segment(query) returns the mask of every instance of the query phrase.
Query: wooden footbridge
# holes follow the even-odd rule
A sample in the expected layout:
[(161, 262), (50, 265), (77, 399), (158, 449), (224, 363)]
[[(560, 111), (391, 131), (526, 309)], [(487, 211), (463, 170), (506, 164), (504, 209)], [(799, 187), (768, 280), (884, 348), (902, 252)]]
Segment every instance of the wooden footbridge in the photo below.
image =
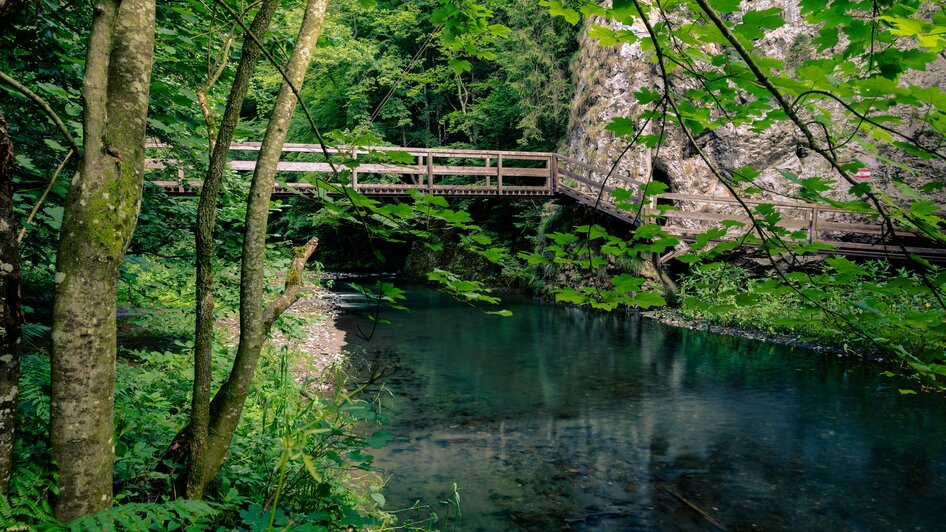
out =
[[(346, 169), (340, 162), (346, 159), (360, 162), (351, 172), (349, 187), (368, 197), (407, 197), (414, 191), (454, 198), (560, 198), (586, 205), (630, 224), (637, 224), (641, 220), (634, 213), (618, 208), (612, 194), (617, 187), (634, 190), (643, 184), (614, 178), (605, 182), (609, 171), (556, 153), (385, 147), (367, 147), (354, 150), (324, 149), (318, 144), (285, 144), (282, 151), (286, 160), (279, 163), (278, 170), (286, 175), (303, 178), (281, 181), (273, 192), (277, 196), (332, 194), (317, 181), (330, 181), (336, 169)], [(822, 242), (835, 247), (834, 253), (868, 257), (902, 256), (902, 250), (890, 244), (888, 235), (880, 220), (819, 204), (788, 201), (746, 200), (749, 207), (767, 203), (782, 215), (779, 225), (794, 232), (804, 231), (809, 242)], [(735, 198), (666, 193), (651, 196), (641, 212), (645, 216), (661, 213), (665, 231), (691, 242), (696, 235), (726, 220), (749, 221)], [(187, 176), (187, 168), (176, 160), (157, 157), (147, 159), (145, 168), (152, 169), (150, 182), (170, 195), (196, 195), (202, 183)], [(253, 171), (261, 143), (248, 142), (232, 144), (230, 168), (236, 171)], [(946, 261), (946, 249), (921, 244), (913, 233), (898, 232), (910, 245), (906, 250), (931, 260)], [(397, 152), (397, 161), (412, 160), (412, 164), (379, 162), (390, 158), (390, 152)], [(149, 142), (148, 151), (168, 149), (167, 145)], [(658, 204), (674, 206), (671, 210), (657, 208)], [(328, 163), (325, 154), (338, 162)]]

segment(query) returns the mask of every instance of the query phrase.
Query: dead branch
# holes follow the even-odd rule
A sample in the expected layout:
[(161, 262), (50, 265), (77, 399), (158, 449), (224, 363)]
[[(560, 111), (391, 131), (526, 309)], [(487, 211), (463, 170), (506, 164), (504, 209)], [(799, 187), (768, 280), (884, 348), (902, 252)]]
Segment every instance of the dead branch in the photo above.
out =
[(306, 265), (318, 245), (318, 238), (314, 237), (309, 240), (305, 246), (296, 249), (292, 263), (286, 274), (285, 286), (282, 294), (267, 307), (264, 312), (264, 326), (267, 331), (271, 328), (274, 322), (293, 304), (301, 297), (303, 285), (303, 272)]

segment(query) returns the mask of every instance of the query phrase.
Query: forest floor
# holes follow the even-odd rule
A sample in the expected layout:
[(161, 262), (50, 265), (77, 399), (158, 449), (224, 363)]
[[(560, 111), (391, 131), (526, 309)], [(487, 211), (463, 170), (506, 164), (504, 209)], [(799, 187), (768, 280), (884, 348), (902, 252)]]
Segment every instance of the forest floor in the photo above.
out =
[[(288, 350), (301, 354), (301, 360), (293, 372), (298, 382), (326, 383), (332, 380), (323, 378), (326, 372), (344, 361), (347, 343), (346, 332), (336, 326), (339, 309), (337, 295), (322, 287), (312, 286), (309, 292), (287, 310), (300, 319), (301, 330), (293, 330), (288, 336), (282, 331), (275, 327), (272, 332), (272, 345), (277, 348), (288, 346)], [(235, 344), (238, 340), (239, 320), (237, 315), (218, 320), (218, 325), (228, 332), (230, 342)], [(325, 384), (319, 384), (315, 387), (321, 388)]]

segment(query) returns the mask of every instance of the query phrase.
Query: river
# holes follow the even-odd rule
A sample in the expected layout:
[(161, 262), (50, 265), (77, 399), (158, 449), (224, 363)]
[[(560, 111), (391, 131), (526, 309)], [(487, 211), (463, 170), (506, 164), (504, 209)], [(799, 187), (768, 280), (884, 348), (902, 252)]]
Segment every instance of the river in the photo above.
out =
[[(515, 297), (503, 301), (514, 316), (504, 318), (489, 315), (424, 287), (407, 287), (410, 312), (384, 312), (391, 324), (380, 326), (370, 342), (360, 344), (367, 356), (390, 369), (384, 383), (395, 393), (381, 404), (398, 439), (375, 454), (375, 464), (389, 473), (386, 510), (405, 508), (420, 500), (444, 513), (455, 482), (458, 487), (461, 517), (446, 524), (459, 530), (714, 530), (719, 525), (729, 530), (940, 530), (946, 527), (946, 399), (920, 395), (900, 395), (896, 380), (878, 375), (882, 367), (765, 343), (664, 326), (649, 320), (599, 315)], [(339, 324), (350, 332), (372, 328), (358, 309), (367, 305), (353, 293), (340, 291), (347, 308)]]

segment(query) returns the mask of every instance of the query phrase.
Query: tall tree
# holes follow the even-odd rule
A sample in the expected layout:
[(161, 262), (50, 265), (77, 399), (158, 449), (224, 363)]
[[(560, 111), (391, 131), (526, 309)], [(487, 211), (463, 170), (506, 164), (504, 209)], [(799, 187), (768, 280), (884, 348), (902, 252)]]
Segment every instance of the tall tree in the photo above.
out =
[(11, 472), (11, 455), (15, 432), (15, 414), (18, 396), (19, 364), (19, 345), (22, 322), (22, 315), (20, 303), (20, 277), (19, 252), (13, 215), (13, 147), (4, 117), (0, 114), (0, 295), (4, 299), (0, 303), (0, 493), (6, 493)]
[[(240, 339), (235, 359), (229, 377), (215, 396), (210, 406), (205, 456), (196, 456), (193, 449), (190, 456), (191, 463), (204, 463), (204, 470), (200, 478), (187, 481), (188, 492), (201, 493), (222, 465), (240, 418), (262, 347), (273, 321), (278, 315), (274, 306), (264, 314), (263, 299), (265, 248), (270, 199), (289, 124), (297, 103), (297, 92), (303, 81), (324, 22), (328, 0), (308, 0), (296, 43), (285, 70), (286, 78), (277, 97), (262, 145), (251, 184), (247, 209), (242, 261), (240, 301)], [(225, 150), (229, 144), (219, 138), (215, 149)]]
[(212, 349), (214, 318), (213, 283), (214, 231), (218, 200), (231, 144), (244, 100), (250, 84), (251, 76), (262, 50), (253, 37), (265, 35), (278, 5), (278, 0), (264, 0), (249, 29), (250, 35), (245, 36), (241, 57), (222, 119), (211, 151), (210, 162), (204, 181), (198, 206), (196, 234), (196, 314), (194, 383), (188, 447), (188, 468), (186, 478), (185, 496), (189, 498), (201, 498), (207, 481), (204, 476), (208, 431), (210, 420)]
[(110, 506), (112, 495), (112, 471), (114, 459), (114, 387), (116, 356), (116, 290), (119, 267), (137, 221), (143, 184), (145, 136), (154, 43), (155, 0), (96, 0), (88, 45), (83, 88), (84, 110), (84, 156), (66, 204), (57, 263), (52, 339), (52, 387), (50, 429), (52, 455), (59, 468), (59, 490), (55, 514), (64, 523)]

